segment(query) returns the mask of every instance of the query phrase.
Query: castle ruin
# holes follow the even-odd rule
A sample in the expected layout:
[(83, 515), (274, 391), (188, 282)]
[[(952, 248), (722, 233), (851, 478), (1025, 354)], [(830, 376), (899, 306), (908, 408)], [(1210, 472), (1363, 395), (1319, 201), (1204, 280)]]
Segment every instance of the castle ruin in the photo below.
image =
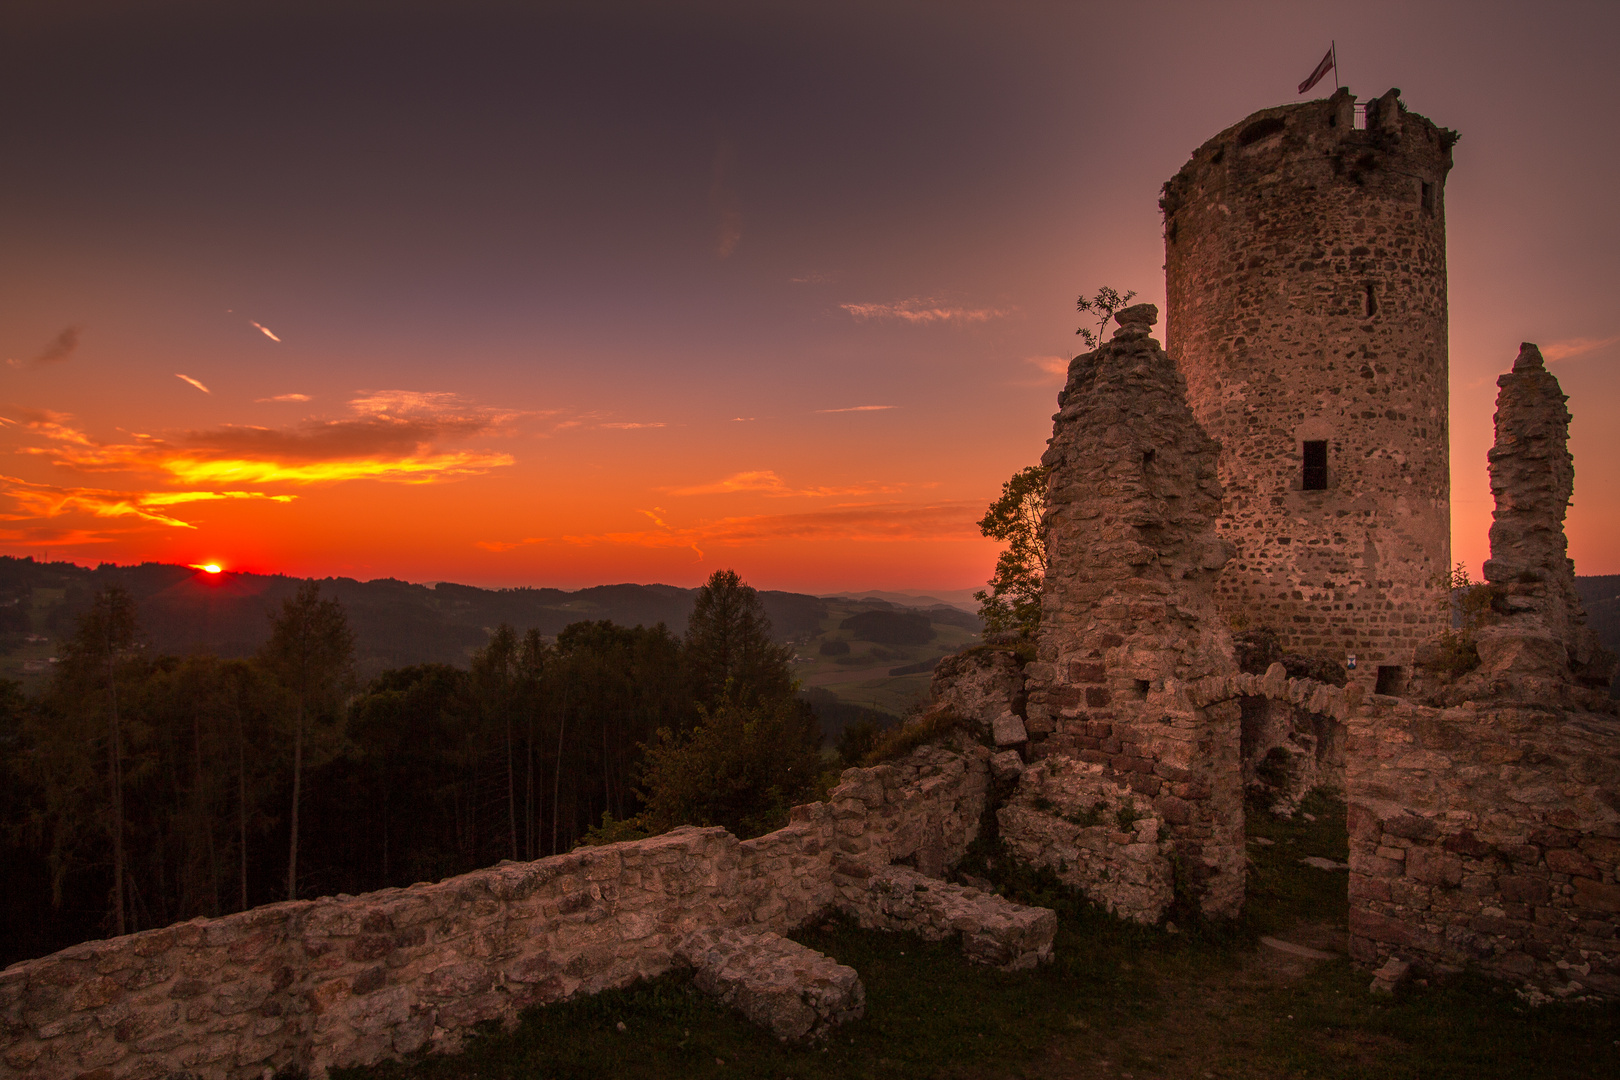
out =
[(1115, 339), (1071, 362), (1048, 450), (1047, 574), (1036, 660), (1025, 666), (1026, 767), (999, 820), (1006, 844), (1123, 917), (1156, 923), (1177, 907), (1230, 915), (1242, 901), (1244, 795), (1284, 812), (1314, 785), (1342, 789), (1349, 806), (1350, 951), (1360, 963), (1443, 971), (1472, 966), (1558, 994), (1620, 996), (1620, 721), (1606, 692), (1616, 665), (1584, 624), (1562, 528), (1574, 481), (1564, 395), (1529, 343), (1502, 379), (1490, 467), (1496, 510), (1484, 583), (1464, 606), (1468, 622), (1454, 630), (1450, 588), (1444, 184), (1456, 135), (1407, 110), (1394, 89), (1366, 105), (1364, 127), (1343, 89), (1327, 99), (1259, 111), (1208, 141), (1163, 189), (1169, 318), (1164, 352), (1145, 334), (1156, 314), (1147, 304), (1118, 313)]
[(1620, 722), (1605, 692), (1616, 665), (1583, 624), (1562, 527), (1573, 484), (1563, 393), (1530, 344), (1502, 378), (1490, 472), (1497, 505), (1478, 625), (1454, 631), (1448, 616), (1449, 518), (1444, 185), (1455, 135), (1406, 110), (1395, 90), (1367, 104), (1364, 127), (1344, 89), (1327, 99), (1260, 111), (1207, 142), (1164, 190), (1168, 298), (1167, 349), (1150, 337), (1158, 312), (1148, 304), (1118, 312), (1114, 338), (1071, 362), (1049, 446), (1048, 567), (1036, 659), (980, 648), (943, 663), (934, 677), (935, 710), (954, 710), (983, 741), (921, 747), (896, 763), (847, 771), (826, 802), (796, 808), (788, 827), (750, 841), (699, 828), (362, 896), (293, 902), (74, 947), (0, 971), (0, 1077), (250, 1077), (292, 1065), (313, 1073), (426, 1048), (453, 1049), (475, 1024), (685, 966), (698, 984), (783, 1038), (809, 1038), (863, 1012), (859, 974), (781, 936), (832, 909), (869, 926), (959, 939), (969, 959), (1017, 971), (1051, 956), (1056, 917), (944, 879), (992, 811), (1006, 847), (1124, 918), (1154, 924), (1173, 911), (1216, 918), (1236, 916), (1244, 899), (1244, 801), (1257, 795), (1284, 812), (1311, 786), (1340, 787), (1348, 801), (1350, 953), (1380, 971), (1479, 969), (1561, 996), (1620, 996)]

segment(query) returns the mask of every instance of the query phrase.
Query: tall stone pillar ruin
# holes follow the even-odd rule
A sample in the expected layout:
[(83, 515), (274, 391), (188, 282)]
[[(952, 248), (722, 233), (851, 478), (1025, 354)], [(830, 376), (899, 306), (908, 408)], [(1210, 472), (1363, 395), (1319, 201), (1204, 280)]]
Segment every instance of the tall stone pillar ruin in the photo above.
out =
[(1607, 688), (1615, 669), (1615, 657), (1604, 650), (1586, 621), (1575, 587), (1573, 561), (1568, 558), (1564, 520), (1575, 486), (1573, 459), (1567, 448), (1570, 417), (1558, 380), (1547, 370), (1536, 344), (1524, 343), (1510, 373), (1499, 376), (1494, 445), (1487, 456), (1495, 505), (1490, 535), (1491, 558), (1483, 565), (1497, 621), (1480, 629), (1476, 638), (1481, 660), (1478, 678), (1497, 696), (1510, 695), (1532, 700), (1555, 701), (1567, 697), (1569, 683), (1590, 689)]
[(1192, 683), (1235, 673), (1230, 635), (1215, 605), (1213, 584), (1229, 550), (1214, 532), (1222, 492), (1216, 474), (1217, 447), (1187, 408), (1183, 376), (1149, 333), (1158, 309), (1142, 304), (1117, 314), (1119, 328), (1109, 343), (1072, 361), (1044, 464), (1050, 471), (1045, 526), (1049, 557), (1036, 662), (1027, 665), (1027, 724), (1035, 763), (1024, 771), (1017, 794), (1001, 814), (1002, 835), (1025, 860), (1054, 867), (1065, 880), (1125, 917), (1155, 922), (1179, 895), (1208, 915), (1233, 916), (1241, 907), (1245, 869), (1237, 704), (1227, 701), (1201, 708), (1194, 702)]

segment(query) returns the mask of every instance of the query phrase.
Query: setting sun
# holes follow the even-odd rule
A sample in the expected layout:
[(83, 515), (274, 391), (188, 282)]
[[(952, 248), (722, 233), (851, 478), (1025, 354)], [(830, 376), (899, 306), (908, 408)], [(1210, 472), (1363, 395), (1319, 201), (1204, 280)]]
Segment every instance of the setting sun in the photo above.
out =
[(191, 564), (192, 568), (197, 569), (208, 574), (217, 574), (221, 573), (222, 569), (221, 565), (215, 562), (211, 562), (206, 564)]

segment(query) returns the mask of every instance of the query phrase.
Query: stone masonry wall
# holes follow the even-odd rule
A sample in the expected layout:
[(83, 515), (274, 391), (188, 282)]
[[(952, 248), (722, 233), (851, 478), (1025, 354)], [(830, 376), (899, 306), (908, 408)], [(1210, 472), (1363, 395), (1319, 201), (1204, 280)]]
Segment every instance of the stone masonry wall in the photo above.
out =
[(1558, 381), (1545, 367), (1538, 347), (1524, 342), (1511, 372), (1499, 377), (1494, 446), (1487, 454), (1495, 507), (1490, 534), (1491, 557), (1483, 566), (1492, 594), (1493, 622), (1478, 632), (1477, 643), (1482, 665), (1472, 681), (1496, 696), (1510, 695), (1529, 700), (1595, 704), (1602, 694), (1570, 695), (1575, 688), (1606, 690), (1616, 663), (1588, 626), (1574, 584), (1574, 563), (1568, 558), (1564, 519), (1574, 489), (1574, 464), (1567, 447), (1570, 417)]
[[(1092, 793), (1074, 791), (1073, 802), (1113, 802), (1117, 789), (1129, 789), (1130, 814), (1159, 821), (1163, 861), (1174, 860), (1189, 896), (1209, 915), (1233, 916), (1242, 904), (1245, 864), (1239, 759), (1239, 707), (1232, 701), (1200, 707), (1188, 696), (1191, 683), (1237, 672), (1230, 635), (1213, 602), (1214, 581), (1229, 552), (1213, 531), (1222, 493), (1214, 471), (1218, 448), (1191, 415), (1179, 371), (1149, 334), (1157, 309), (1142, 304), (1118, 313), (1119, 329), (1106, 345), (1073, 359), (1044, 463), (1050, 474), (1045, 523), (1048, 563), (1036, 661), (1027, 665), (1027, 727), (1032, 759), (1059, 755), (1096, 765)], [(1034, 827), (1033, 817), (1004, 819), (1004, 837), (1016, 846), (1020, 827)]]
[[(959, 859), (978, 828), (985, 798), (988, 750), (970, 745), (959, 751), (924, 746), (896, 763), (848, 771), (827, 802), (797, 807), (787, 828), (744, 842), (717, 828), (683, 828), (650, 839), (579, 850), (531, 863), (508, 863), (440, 882), (350, 897), (291, 902), (81, 945), (0, 971), (0, 1076), (39, 1078), (249, 1077), (294, 1064), (321, 1076), (330, 1066), (368, 1063), (423, 1048), (452, 1049), (471, 1025), (491, 1019), (512, 1020), (521, 1009), (656, 976), (677, 965), (680, 945), (696, 931), (731, 928), (785, 933), (830, 907), (884, 913), (885, 925), (906, 926), (906, 912), (890, 911), (846, 871), (903, 861), (936, 875)], [(1040, 913), (993, 898), (966, 897), (951, 909), (983, 954), (983, 939), (1003, 942), (1000, 955), (1013, 967), (1043, 947)], [(937, 913), (918, 910), (918, 928), (937, 930)], [(835, 886), (834, 861), (846, 872)]]
[(1565, 995), (1589, 993), (1620, 995), (1620, 718), (1522, 703), (1470, 704), (1441, 710), (1377, 694), (1349, 717), (1350, 934), (1353, 957), (1370, 966), (1394, 957), (1442, 972), (1468, 966)]
[[(1354, 127), (1354, 97), (1343, 89), (1330, 98), (1261, 110), (1206, 142), (1164, 189), (1167, 312), (1166, 349), (1186, 375), (1192, 412), (1222, 447), (1219, 474), (1226, 500), (1218, 529), (1238, 552), (1221, 577), (1217, 601), (1226, 616), (1277, 631), (1287, 652), (1359, 658), (1354, 677), (1371, 685), (1379, 666), (1410, 666), (1415, 643), (1444, 627), (1438, 578), (1449, 570), (1448, 327), (1444, 189), (1455, 135), (1406, 110), (1395, 89), (1369, 104), (1366, 129)], [(1305, 443), (1327, 443), (1326, 488), (1304, 490)]]

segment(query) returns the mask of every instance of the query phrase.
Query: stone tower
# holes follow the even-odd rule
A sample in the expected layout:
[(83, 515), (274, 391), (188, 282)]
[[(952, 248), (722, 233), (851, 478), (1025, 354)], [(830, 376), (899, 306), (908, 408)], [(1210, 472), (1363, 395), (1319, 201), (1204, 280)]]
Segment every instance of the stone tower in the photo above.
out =
[(1218, 475), (1226, 492), (1219, 532), (1237, 551), (1221, 578), (1216, 602), (1235, 626), (1271, 627), (1287, 651), (1358, 660), (1353, 677), (1391, 693), (1401, 690), (1416, 642), (1444, 626), (1442, 577), (1449, 569), (1448, 351), (1444, 187), (1456, 135), (1405, 109), (1395, 89), (1369, 103), (1360, 127), (1354, 97), (1342, 88), (1330, 98), (1263, 110), (1209, 139), (1163, 190), (1168, 298), (1166, 348), (1185, 374), (1191, 408), (1202, 426), (1222, 444)]

